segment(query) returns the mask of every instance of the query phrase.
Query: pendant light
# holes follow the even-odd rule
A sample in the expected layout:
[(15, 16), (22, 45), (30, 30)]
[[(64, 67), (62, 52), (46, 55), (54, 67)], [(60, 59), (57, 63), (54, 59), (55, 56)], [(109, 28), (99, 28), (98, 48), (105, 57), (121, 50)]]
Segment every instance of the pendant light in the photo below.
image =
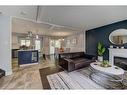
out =
[(39, 35), (37, 33), (36, 35), (36, 39), (39, 39)]
[(31, 31), (28, 31), (28, 37), (32, 37), (33, 35)]
[(38, 39), (39, 39), (38, 29), (37, 28), (35, 38)]
[(32, 35), (32, 31), (28, 31), (27, 34), (26, 39), (28, 39), (32, 38), (33, 34)]

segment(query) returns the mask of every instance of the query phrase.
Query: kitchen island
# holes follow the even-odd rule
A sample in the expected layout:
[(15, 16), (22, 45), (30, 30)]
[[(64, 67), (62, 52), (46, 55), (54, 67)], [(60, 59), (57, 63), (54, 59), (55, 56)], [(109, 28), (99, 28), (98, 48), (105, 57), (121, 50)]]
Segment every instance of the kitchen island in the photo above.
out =
[(18, 50), (18, 65), (21, 66), (30, 65), (34, 64), (38, 64), (38, 59), (39, 61), (38, 57), (39, 59), (38, 54), (38, 50), (34, 50), (30, 49), (31, 50)]

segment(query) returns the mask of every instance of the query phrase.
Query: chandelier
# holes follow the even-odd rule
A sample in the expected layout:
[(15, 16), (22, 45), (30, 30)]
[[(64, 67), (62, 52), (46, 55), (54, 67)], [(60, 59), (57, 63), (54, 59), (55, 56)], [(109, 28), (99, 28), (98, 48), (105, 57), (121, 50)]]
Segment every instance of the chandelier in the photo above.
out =
[[(33, 31), (28, 31), (27, 34), (27, 38), (26, 36), (27, 39), (34, 38), (34, 36), (32, 32)], [(36, 39), (40, 39), (39, 38), (38, 32), (35, 36)]]

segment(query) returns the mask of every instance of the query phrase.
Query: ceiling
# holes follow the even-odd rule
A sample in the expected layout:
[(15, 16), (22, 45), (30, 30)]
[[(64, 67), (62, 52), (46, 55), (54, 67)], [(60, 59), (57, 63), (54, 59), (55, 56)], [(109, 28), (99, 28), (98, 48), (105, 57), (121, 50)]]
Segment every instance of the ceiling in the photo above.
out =
[(77, 28), (81, 30), (83, 29), (87, 30), (91, 29), (105, 25), (113, 23), (119, 21), (127, 19), (127, 6), (44, 6), (44, 7), (42, 6), (40, 10), (41, 10), (39, 20), (42, 21), (43, 21), (56, 24), (61, 25), (69, 26)]
[[(98, 27), (116, 22), (127, 19), (127, 6), (39, 6), (37, 22), (38, 21), (42, 23), (35, 23), (31, 21), (29, 21), (18, 19), (15, 18), (13, 21), (13, 26), (14, 24), (13, 31), (14, 32), (24, 32), (29, 30), (34, 32), (39, 31), (40, 34), (44, 35), (61, 36), (66, 36), (70, 35), (74, 33), (80, 32), (84, 30), (87, 30), (92, 29)], [(58, 27), (54, 27), (55, 25), (59, 25)], [(35, 13), (37, 13), (36, 11)], [(37, 10), (37, 7), (36, 8)]]
[(27, 31), (32, 31), (33, 34), (45, 35), (50, 36), (54, 36), (65, 37), (71, 35), (72, 35), (79, 32), (79, 31), (72, 30), (65, 27), (58, 27), (58, 26), (56, 27), (48, 24), (38, 23), (33, 21), (16, 18), (13, 18), (12, 21), (12, 32), (15, 33), (20, 33), (25, 34), (29, 32)]

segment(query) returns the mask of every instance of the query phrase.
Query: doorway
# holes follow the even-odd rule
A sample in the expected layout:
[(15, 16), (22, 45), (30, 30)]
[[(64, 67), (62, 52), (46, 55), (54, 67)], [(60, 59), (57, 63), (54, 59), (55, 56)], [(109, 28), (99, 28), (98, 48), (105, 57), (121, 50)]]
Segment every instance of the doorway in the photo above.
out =
[(59, 50), (60, 46), (61, 48), (61, 43), (59, 39), (55, 40), (56, 39), (51, 39), (50, 42), (50, 54), (54, 54), (58, 51), (55, 50)]

